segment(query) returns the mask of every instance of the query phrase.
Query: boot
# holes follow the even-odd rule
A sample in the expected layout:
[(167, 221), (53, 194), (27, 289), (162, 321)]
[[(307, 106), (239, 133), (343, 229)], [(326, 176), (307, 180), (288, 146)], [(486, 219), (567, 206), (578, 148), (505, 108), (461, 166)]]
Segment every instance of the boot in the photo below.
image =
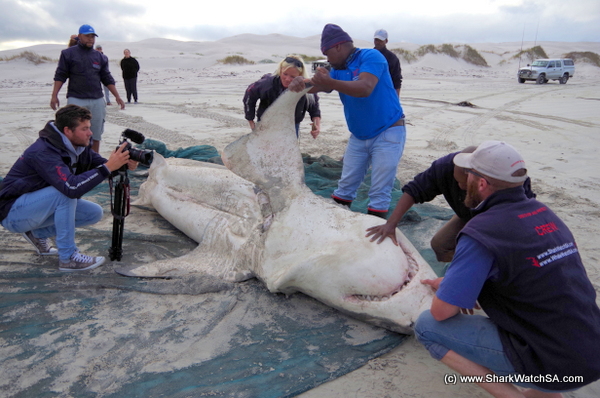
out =
[(368, 210), (367, 214), (373, 215), (379, 217), (383, 219), (387, 219), (387, 217), (388, 211), (369, 209)]
[(349, 208), (351, 207), (352, 201), (347, 200), (339, 198), (333, 195), (332, 194), (331, 198), (335, 200), (334, 201), (338, 203), (348, 207)]

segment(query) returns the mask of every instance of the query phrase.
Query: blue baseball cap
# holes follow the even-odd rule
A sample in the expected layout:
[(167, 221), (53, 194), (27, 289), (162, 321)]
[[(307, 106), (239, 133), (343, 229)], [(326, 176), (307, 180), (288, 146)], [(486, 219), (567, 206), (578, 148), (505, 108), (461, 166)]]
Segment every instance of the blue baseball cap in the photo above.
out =
[(85, 35), (89, 34), (93, 34), (97, 37), (98, 36), (95, 32), (94, 28), (86, 23), (79, 28), (79, 34), (83, 34)]

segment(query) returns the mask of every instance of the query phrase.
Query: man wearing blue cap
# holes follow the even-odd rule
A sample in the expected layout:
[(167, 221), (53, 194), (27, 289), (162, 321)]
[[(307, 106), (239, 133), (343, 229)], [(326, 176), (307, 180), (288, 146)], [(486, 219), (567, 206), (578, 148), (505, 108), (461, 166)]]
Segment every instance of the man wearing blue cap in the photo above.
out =
[(115, 81), (109, 70), (108, 59), (99, 52), (94, 50), (95, 39), (97, 35), (93, 27), (87, 24), (80, 27), (77, 44), (62, 51), (55, 74), (53, 90), (50, 105), (55, 111), (60, 105), (58, 94), (64, 83), (69, 80), (67, 95), (67, 104), (73, 104), (87, 108), (92, 113), (91, 128), (93, 135), (92, 149), (98, 153), (102, 134), (103, 133), (106, 108), (102, 86), (106, 86), (115, 97), (116, 102), (124, 109), (125, 105), (115, 86)]
[[(351, 134), (344, 156), (342, 175), (337, 188), (331, 196), (337, 202), (350, 207), (370, 166), (371, 168), (371, 187), (369, 193), (368, 213), (386, 219), (391, 200), (391, 191), (395, 182), (397, 167), (403, 152), (406, 136), (404, 114), (390, 76), (386, 59), (377, 49), (359, 49), (354, 47), (351, 37), (337, 25), (328, 24), (324, 27), (321, 39), (321, 50), (332, 67), (331, 71), (319, 67), (310, 82), (314, 85), (310, 92), (326, 92), (337, 91), (344, 106), (345, 117)], [(300, 76), (290, 84), (289, 89), (293, 91), (302, 91), (305, 86), (304, 80)]]

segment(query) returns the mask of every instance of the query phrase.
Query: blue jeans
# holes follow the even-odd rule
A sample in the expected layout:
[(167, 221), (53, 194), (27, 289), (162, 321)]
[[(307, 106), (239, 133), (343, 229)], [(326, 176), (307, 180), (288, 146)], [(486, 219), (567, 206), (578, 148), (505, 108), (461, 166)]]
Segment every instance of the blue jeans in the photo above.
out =
[[(487, 317), (479, 315), (467, 315), (460, 313), (443, 321), (436, 321), (428, 310), (422, 313), (417, 320), (414, 329), (417, 340), (424, 345), (434, 359), (441, 360), (450, 350), (467, 359), (489, 369), (498, 375), (504, 376), (517, 373), (507, 356), (502, 345), (496, 324)], [(531, 383), (513, 383), (516, 385), (545, 392), (557, 392), (538, 387)]]
[(350, 202), (355, 199), (359, 187), (368, 171), (370, 166), (372, 170), (371, 177), (371, 186), (369, 192), (369, 209), (380, 211), (388, 211), (391, 200), (391, 192), (395, 181), (398, 164), (402, 155), (406, 139), (406, 126), (398, 126), (387, 129), (373, 139), (361, 140), (351, 135), (344, 155), (342, 175), (337, 188), (332, 195)]
[(56, 236), (56, 244), (61, 262), (68, 261), (77, 248), (75, 244), (75, 228), (97, 223), (103, 217), (103, 210), (98, 204), (82, 199), (70, 199), (53, 187), (49, 186), (40, 190), (21, 195), (12, 206), (10, 212), (2, 222), (2, 226), (9, 231), (15, 233), (23, 233), (31, 230), (35, 238), (48, 238)]

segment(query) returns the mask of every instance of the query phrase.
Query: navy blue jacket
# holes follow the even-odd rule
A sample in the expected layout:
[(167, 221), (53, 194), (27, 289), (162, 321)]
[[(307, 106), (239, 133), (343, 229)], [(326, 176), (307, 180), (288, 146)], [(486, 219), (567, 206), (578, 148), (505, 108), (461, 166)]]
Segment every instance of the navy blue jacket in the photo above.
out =
[[(408, 194), (414, 199), (415, 203), (424, 203), (432, 200), (439, 195), (442, 194), (449, 205), (459, 218), (466, 220), (472, 219), (472, 211), (464, 205), (464, 200), (466, 195), (466, 191), (462, 190), (453, 176), (454, 170), (453, 158), (460, 152), (455, 152), (434, 161), (428, 169), (419, 174), (410, 182), (403, 186), (402, 191)], [(529, 177), (523, 185), (528, 198), (535, 198), (536, 196), (531, 190), (531, 185)]]
[(98, 51), (87, 47), (78, 42), (78, 44), (61, 51), (59, 62), (55, 74), (54, 81), (68, 82), (67, 97), (72, 97), (82, 99), (98, 99), (104, 97), (102, 85), (107, 86), (116, 83), (110, 72), (108, 58)]
[(110, 173), (108, 168), (104, 166), (106, 159), (96, 153), (88, 146), (78, 157), (76, 163), (72, 163), (71, 157), (65, 146), (60, 134), (49, 121), (39, 134), (39, 138), (22, 154), (12, 167), (0, 185), (0, 221), (6, 218), (14, 202), (23, 194), (36, 191), (49, 186), (53, 186), (69, 198), (79, 198), (102, 182)]
[[(574, 237), (566, 225), (544, 204), (534, 199), (527, 198), (522, 187), (516, 187), (495, 192), (474, 210), (476, 214), (461, 231), (459, 236), (468, 235), (487, 248), (494, 255), (494, 265), (500, 271), (487, 279), (478, 298), (479, 304), (489, 317), (498, 327), (502, 344), (511, 363), (520, 374), (546, 377), (531, 381), (537, 386), (553, 390), (565, 390), (586, 385), (600, 378), (600, 310), (596, 302), (596, 293), (583, 266)], [(582, 376), (584, 380), (573, 380), (564, 383), (563, 376)]]
[[(281, 83), (280, 77), (275, 75), (266, 74), (259, 80), (248, 87), (243, 98), (245, 116), (246, 120), (253, 120), (256, 115), (258, 122), (266, 110), (279, 96), (282, 92), (286, 90)], [(306, 96), (301, 97), (295, 109), (295, 123), (298, 124), (303, 120), (307, 111), (308, 111), (311, 118), (317, 117), (321, 116), (319, 104), (319, 99), (316, 94), (312, 94), (314, 98), (314, 102), (309, 102)], [(258, 110), (256, 110), (256, 103), (260, 100)]]

